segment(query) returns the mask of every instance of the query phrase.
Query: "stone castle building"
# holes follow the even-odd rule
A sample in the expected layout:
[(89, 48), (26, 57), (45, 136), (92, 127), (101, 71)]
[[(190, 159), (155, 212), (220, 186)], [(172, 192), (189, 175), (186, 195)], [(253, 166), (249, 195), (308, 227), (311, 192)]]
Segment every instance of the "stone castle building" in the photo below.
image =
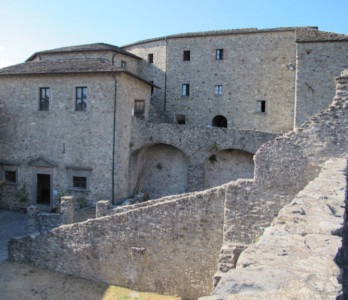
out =
[(336, 91), (332, 78), (348, 67), (348, 36), (320, 31), (315, 27), (231, 30), (181, 34), (138, 42), (121, 48), (101, 43), (61, 48), (34, 53), (25, 63), (0, 69), (0, 119), (1, 125), (0, 180), (7, 180), (0, 189), (0, 208), (17, 209), (34, 203), (46, 211), (55, 207), (60, 194), (70, 194), (94, 204), (101, 199), (110, 199), (115, 204), (140, 192), (147, 192), (152, 199), (168, 195), (200, 190), (241, 178), (254, 178), (253, 156), (261, 145), (281, 134), (294, 130), (313, 115), (328, 107)]

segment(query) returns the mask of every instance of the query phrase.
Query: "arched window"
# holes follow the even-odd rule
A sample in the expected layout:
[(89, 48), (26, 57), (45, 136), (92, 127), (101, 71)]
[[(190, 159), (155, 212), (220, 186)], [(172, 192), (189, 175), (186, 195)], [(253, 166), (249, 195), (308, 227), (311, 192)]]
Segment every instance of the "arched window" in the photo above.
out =
[(224, 116), (220, 115), (216, 116), (215, 116), (212, 121), (212, 126), (217, 127), (222, 127), (227, 128), (227, 120)]

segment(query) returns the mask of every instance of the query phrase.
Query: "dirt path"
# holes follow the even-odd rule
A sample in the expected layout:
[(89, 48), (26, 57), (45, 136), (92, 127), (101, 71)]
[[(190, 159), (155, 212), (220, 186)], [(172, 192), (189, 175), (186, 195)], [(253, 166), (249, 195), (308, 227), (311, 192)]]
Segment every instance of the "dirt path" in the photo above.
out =
[(4, 261), (0, 265), (0, 300), (16, 300), (20, 299), (33, 300), (41, 300), (45, 299), (54, 300), (74, 300), (78, 299), (91, 300), (116, 300), (120, 299), (155, 300), (168, 300), (181, 299), (175, 297), (158, 295), (149, 293), (136, 292), (131, 290), (94, 282), (48, 271), (33, 267), (27, 264)]

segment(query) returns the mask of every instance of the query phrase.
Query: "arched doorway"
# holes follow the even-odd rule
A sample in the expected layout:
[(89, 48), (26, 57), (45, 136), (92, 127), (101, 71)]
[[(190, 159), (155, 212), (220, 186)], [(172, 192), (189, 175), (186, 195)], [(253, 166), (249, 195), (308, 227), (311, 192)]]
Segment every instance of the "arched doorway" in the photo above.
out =
[(227, 120), (224, 116), (220, 115), (216, 116), (215, 116), (212, 121), (212, 126), (215, 127), (220, 127), (227, 128)]
[(249, 179), (254, 177), (254, 169), (253, 154), (245, 151), (231, 149), (227, 149), (219, 152), (211, 156), (206, 160), (205, 165), (205, 188), (209, 188), (221, 185), (234, 180), (241, 179), (239, 178)]
[(141, 192), (147, 192), (151, 200), (152, 199), (159, 198), (164, 196), (183, 193), (187, 191), (187, 178), (189, 161), (185, 154), (182, 151), (175, 147), (167, 144), (158, 143), (149, 145), (142, 148), (133, 153), (131, 157), (130, 172), (130, 176), (129, 180), (130, 186), (130, 195)]

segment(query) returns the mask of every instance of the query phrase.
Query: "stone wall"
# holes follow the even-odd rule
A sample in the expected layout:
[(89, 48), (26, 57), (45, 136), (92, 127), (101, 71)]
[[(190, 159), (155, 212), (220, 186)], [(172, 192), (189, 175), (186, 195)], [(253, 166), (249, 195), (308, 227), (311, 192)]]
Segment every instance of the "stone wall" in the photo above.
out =
[[(155, 91), (153, 99), (156, 106), (164, 111), (170, 120), (175, 120), (176, 115), (185, 115), (187, 125), (210, 126), (214, 117), (221, 114), (227, 118), (229, 128), (246, 130), (247, 129), (271, 132), (285, 132), (293, 129), (295, 71), (288, 66), (296, 66), (295, 29), (283, 30), (278, 30), (242, 32), (228, 34), (204, 35), (172, 37), (141, 42), (123, 48), (143, 58), (143, 76), (149, 80), (153, 79), (162, 90)], [(257, 113), (257, 100), (266, 100), (266, 113)], [(190, 96), (182, 96), (182, 84), (190, 84)], [(146, 61), (149, 53), (154, 53), (154, 63), (148, 67)], [(223, 49), (223, 60), (216, 60), (216, 49)], [(190, 61), (183, 61), (183, 51), (190, 51)], [(215, 85), (222, 85), (222, 95), (215, 95)]]
[[(148, 42), (143, 44), (139, 44), (123, 47), (126, 51), (130, 52), (144, 59), (139, 62), (139, 75), (149, 81), (153, 81), (156, 86), (161, 88), (154, 88), (153, 93), (151, 96), (151, 103), (158, 109), (163, 112), (165, 112), (166, 84), (167, 56), (167, 49), (165, 40), (157, 40), (159, 41)], [(149, 64), (148, 61), (148, 55), (153, 53), (153, 63)]]
[[(275, 132), (288, 131), (292, 129), (294, 105), (294, 90), (295, 72), (287, 68), (288, 64), (296, 65), (294, 42), (295, 38), (294, 31), (266, 32), (251, 34), (244, 34), (173, 39), (168, 39), (168, 55), (167, 108), (166, 113), (174, 119), (176, 113), (185, 115), (187, 124), (203, 126), (211, 125), (214, 117), (218, 115), (224, 116), (228, 123), (228, 128), (239, 129), (248, 129), (269, 132)], [(257, 113), (257, 100), (266, 100), (266, 113)], [(190, 84), (190, 96), (182, 96), (182, 84)], [(216, 49), (223, 49), (223, 60), (216, 60)], [(183, 61), (183, 50), (190, 50), (190, 61)], [(215, 95), (215, 85), (222, 85), (222, 95)]]
[(305, 42), (297, 43), (296, 48), (297, 69), (296, 72), (296, 100), (295, 122), (294, 126), (299, 127), (313, 115), (325, 109), (330, 105), (331, 101), (335, 94), (335, 85), (331, 79), (343, 70), (348, 68), (348, 61), (347, 57), (348, 49), (348, 41), (333, 41), (331, 42)]
[(96, 219), (70, 225), (66, 225), (38, 235), (17, 239), (12, 239), (9, 244), (9, 260), (26, 261), (40, 267), (72, 275), (129, 287), (136, 290), (151, 291), (181, 296), (185, 298), (194, 299), (212, 292), (212, 277), (215, 271), (222, 240), (224, 193), (224, 189), (218, 188), (201, 192), (185, 195), (177, 199), (159, 202), (155, 201), (141, 205), (128, 206), (127, 211)]
[[(143, 122), (140, 120), (134, 120), (132, 128), (131, 148), (130, 148), (133, 158), (143, 149), (150, 146), (158, 144), (163, 144), (170, 145), (180, 150), (188, 158), (188, 176), (187, 191), (195, 191), (204, 189), (206, 176), (205, 165), (211, 156), (215, 155), (224, 150), (241, 150), (253, 154), (265, 143), (280, 135), (276, 134), (254, 131), (229, 129), (223, 128), (207, 127), (173, 124), (151, 124)], [(235, 176), (235, 174), (230, 174), (230, 180), (235, 180), (240, 177)], [(250, 161), (247, 161), (245, 167), (250, 166)], [(242, 158), (239, 163), (246, 162)], [(250, 171), (248, 177), (252, 176)]]
[[(224, 244), (221, 251), (219, 272), (225, 272), (234, 267), (240, 252), (268, 227), (281, 208), (290, 202), (298, 192), (302, 190), (309, 181), (316, 177), (324, 162), (333, 157), (340, 157), (346, 155), (348, 147), (347, 137), (348, 133), (347, 95), (348, 73), (346, 72), (335, 79), (337, 88), (336, 96), (331, 106), (327, 109), (309, 120), (295, 132), (277, 138), (273, 141), (262, 146), (254, 156), (255, 166), (255, 175), (254, 180), (239, 181), (229, 184), (226, 189), (224, 236)], [(224, 275), (218, 272), (217, 280)], [(236, 207), (243, 207), (237, 211)]]
[(266, 230), (259, 240), (243, 252), (239, 258), (236, 267), (225, 274), (215, 290), (213, 296), (200, 298), (205, 300), (232, 299), (280, 299), (334, 299), (342, 293), (342, 285), (340, 281), (341, 274), (340, 269), (335, 262), (335, 258), (342, 243), (341, 233), (344, 214), (344, 206), (346, 186), (346, 159), (332, 159), (325, 163), (319, 176), (308, 184), (293, 200), (280, 211), (278, 216)]
[[(87, 74), (73, 75), (22, 76), (0, 77), (0, 123), (2, 130), (0, 137), (1, 149), (0, 159), (1, 179), (4, 179), (4, 170), (10, 168), (17, 172), (17, 182), (13, 185), (5, 184), (1, 189), (0, 208), (14, 209), (36, 203), (36, 192), (37, 174), (50, 175), (50, 204), (41, 206), (45, 211), (57, 206), (54, 191), (74, 196), (86, 198), (90, 204), (94, 204), (97, 200), (111, 197), (112, 191), (113, 117), (115, 95), (115, 79), (110, 75)], [(115, 199), (128, 196), (123, 194), (129, 189), (127, 180), (131, 122), (135, 99), (144, 100), (148, 111), (150, 96), (150, 86), (126, 74), (118, 73), (117, 77), (116, 118), (116, 131), (115, 180), (118, 184), (115, 190)], [(87, 111), (75, 111), (75, 99), (76, 87), (88, 87)], [(50, 87), (49, 111), (39, 111), (39, 92), (41, 87)], [(87, 189), (73, 188), (72, 176), (82, 176), (87, 177)], [(28, 196), (28, 201), (22, 205), (15, 197), (15, 193), (25, 185)]]

